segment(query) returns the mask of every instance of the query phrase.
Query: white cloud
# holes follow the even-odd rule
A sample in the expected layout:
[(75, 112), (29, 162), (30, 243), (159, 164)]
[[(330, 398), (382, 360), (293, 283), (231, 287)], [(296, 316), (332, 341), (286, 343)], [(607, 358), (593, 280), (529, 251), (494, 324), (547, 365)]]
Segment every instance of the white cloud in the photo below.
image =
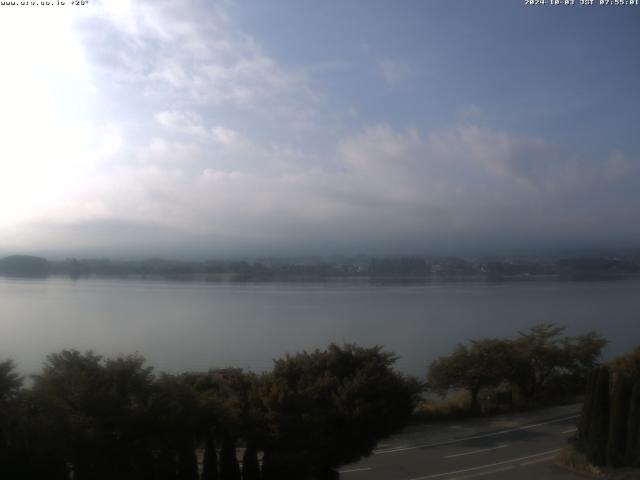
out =
[(248, 145), (248, 142), (244, 140), (238, 132), (232, 129), (226, 128), (222, 126), (216, 126), (211, 129), (211, 132), (215, 141), (219, 144), (226, 148), (231, 149), (236, 149), (240, 148), (244, 145)]
[[(355, 242), (365, 246), (394, 240), (416, 246), (436, 238), (443, 242), (452, 235), (462, 240), (510, 237), (515, 231), (533, 238), (580, 232), (599, 233), (600, 225), (613, 223), (610, 209), (625, 207), (620, 203), (594, 209), (593, 192), (618, 190), (627, 177), (611, 174), (627, 164), (618, 153), (605, 160), (574, 155), (566, 166), (553, 146), (537, 140), (470, 125), (461, 125), (428, 134), (412, 129), (398, 131), (387, 125), (376, 125), (344, 139), (336, 148), (335, 168), (294, 168), (258, 170), (220, 166), (206, 154), (206, 148), (193, 152), (187, 146), (157, 138), (142, 150), (148, 162), (122, 166), (105, 178), (96, 178), (72, 199), (52, 206), (45, 218), (64, 218), (68, 222), (124, 222), (139, 229), (129, 240), (134, 243), (145, 229), (162, 230), (185, 246), (209, 238), (221, 248), (266, 248), (274, 251), (286, 244), (312, 248)], [(216, 134), (230, 146), (237, 142), (237, 134), (219, 127)], [(628, 221), (617, 229), (628, 234), (640, 234)], [(200, 159), (190, 168), (185, 167), (194, 157)], [(574, 200), (570, 205), (563, 201), (569, 193)]]
[[(0, 90), (0, 127), (5, 135), (0, 148), (0, 236), (16, 235), (16, 225), (57, 226), (57, 241), (76, 239), (79, 225), (111, 225), (122, 244), (140, 242), (146, 231), (186, 246), (196, 243), (254, 246), (356, 244), (404, 241), (419, 246), (434, 238), (502, 235), (517, 230), (538, 235), (608, 228), (640, 236), (629, 206), (637, 203), (638, 160), (620, 151), (603, 156), (562, 148), (542, 139), (480, 126), (485, 113), (471, 104), (460, 111), (462, 123), (430, 132), (384, 124), (365, 126), (346, 133), (347, 126), (364, 120), (354, 107), (348, 122), (335, 121), (342, 113), (317, 113), (324, 97), (310, 87), (310, 75), (346, 69), (347, 62), (329, 62), (294, 68), (282, 65), (252, 38), (237, 29), (219, 5), (193, 3), (190, 8), (170, 0), (109, 0), (97, 3), (76, 19), (83, 38), (75, 38), (69, 25), (49, 29), (53, 42), (40, 53), (35, 42), (2, 18), (0, 24), (28, 43), (24, 58), (0, 41), (0, 49), (11, 66), (3, 80), (11, 88)], [(377, 62), (378, 74), (392, 86), (412, 79), (413, 66), (396, 58)], [(52, 72), (71, 82), (64, 96), (42, 85)], [(31, 242), (51, 242), (52, 237), (32, 235)], [(608, 203), (596, 204), (597, 192), (604, 193)], [(305, 124), (316, 130), (302, 131)]]
[(81, 25), (85, 44), (95, 65), (121, 83), (128, 84), (147, 95), (170, 99), (175, 103), (198, 105), (226, 105), (253, 110), (262, 109), (285, 115), (298, 111), (304, 111), (318, 101), (319, 96), (308, 85), (304, 68), (294, 69), (284, 67), (271, 57), (251, 37), (235, 28), (224, 12), (222, 5), (199, 6), (192, 3), (188, 9), (183, 3), (166, 0), (142, 1), (136, 2), (120, 1), (113, 4), (109, 1), (102, 2), (94, 10), (95, 15)]
[(206, 136), (207, 132), (200, 115), (192, 111), (178, 112), (180, 111), (162, 111), (154, 114), (154, 119), (158, 124), (167, 129), (175, 132), (198, 136)]

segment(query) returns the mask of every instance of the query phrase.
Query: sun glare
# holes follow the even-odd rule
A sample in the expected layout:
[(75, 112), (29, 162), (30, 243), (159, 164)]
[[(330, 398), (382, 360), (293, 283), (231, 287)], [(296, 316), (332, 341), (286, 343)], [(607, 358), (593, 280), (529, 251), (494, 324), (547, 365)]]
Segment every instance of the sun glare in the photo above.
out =
[(37, 216), (54, 201), (66, 192), (81, 171), (88, 152), (88, 99), (91, 94), (89, 73), (83, 51), (73, 30), (73, 24), (76, 14), (65, 8), (16, 7), (12, 9), (5, 8), (0, 19), (0, 54), (3, 70), (0, 80), (0, 129), (3, 139), (0, 143), (0, 226), (5, 226)]

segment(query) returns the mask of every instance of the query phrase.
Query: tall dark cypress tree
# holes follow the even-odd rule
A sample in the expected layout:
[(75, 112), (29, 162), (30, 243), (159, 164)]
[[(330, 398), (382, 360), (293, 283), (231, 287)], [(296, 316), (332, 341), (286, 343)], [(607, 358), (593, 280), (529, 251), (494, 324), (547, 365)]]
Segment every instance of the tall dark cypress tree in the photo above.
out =
[(241, 474), (236, 455), (236, 447), (234, 438), (229, 433), (224, 431), (220, 459), (220, 480), (241, 480)]
[(595, 388), (591, 419), (589, 423), (588, 436), (587, 455), (593, 464), (600, 466), (604, 465), (606, 460), (606, 450), (608, 433), (610, 396), (609, 395), (609, 380), (610, 376), (608, 367), (604, 366), (599, 369)]
[(577, 435), (578, 447), (583, 451), (587, 450), (588, 429), (593, 409), (594, 396), (598, 372), (598, 370), (593, 370), (588, 374), (584, 403), (579, 422)]
[(132, 448), (130, 453), (131, 458), (127, 468), (127, 474), (120, 477), (120, 480), (132, 479), (135, 480), (155, 480), (154, 469), (154, 460), (149, 445), (139, 445), (135, 448)]
[(253, 442), (248, 442), (247, 447), (244, 453), (243, 457), (242, 480), (260, 480), (260, 468), (257, 453), (257, 448)]
[(295, 480), (301, 477), (298, 472), (292, 471), (290, 462), (286, 462), (285, 458), (277, 453), (268, 450), (264, 452), (262, 463), (261, 476), (261, 480)]
[(640, 423), (637, 427), (636, 439), (637, 439), (635, 447), (635, 453), (632, 459), (630, 466), (640, 468)]
[(193, 443), (189, 440), (185, 440), (181, 445), (178, 454), (178, 474), (177, 476), (178, 480), (198, 480), (198, 471), (197, 460), (193, 446)]
[(175, 452), (170, 446), (167, 445), (162, 448), (156, 461), (155, 477), (159, 480), (177, 480), (177, 468)]
[(272, 461), (272, 454), (268, 451), (264, 451), (263, 456), (261, 470), (261, 476), (262, 480), (277, 480), (278, 478), (276, 469)]
[(214, 434), (209, 431), (206, 436), (205, 441), (205, 446), (203, 462), (203, 468), (201, 480), (219, 480), (218, 467), (218, 461)]
[(613, 385), (611, 406), (610, 410), (609, 431), (607, 447), (606, 462), (608, 466), (615, 467), (621, 467), (624, 463), (625, 445), (627, 434), (627, 425), (629, 409), (630, 393), (629, 380), (622, 374), (619, 373), (615, 375)]
[(633, 387), (631, 395), (630, 406), (627, 422), (627, 434), (624, 460), (625, 466), (633, 466), (640, 467), (640, 381), (637, 381)]

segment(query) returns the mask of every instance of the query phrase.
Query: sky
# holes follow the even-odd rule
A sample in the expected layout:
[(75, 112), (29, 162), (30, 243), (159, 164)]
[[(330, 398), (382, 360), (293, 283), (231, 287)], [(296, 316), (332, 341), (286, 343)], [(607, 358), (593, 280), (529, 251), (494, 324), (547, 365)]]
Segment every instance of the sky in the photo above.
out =
[(640, 6), (526, 6), (519, 1), (322, 0), (184, 0), (92, 0), (86, 5), (0, 5), (0, 254), (27, 253), (60, 256), (214, 258), (239, 256), (453, 254), (526, 253), (561, 249), (636, 248), (640, 243)]

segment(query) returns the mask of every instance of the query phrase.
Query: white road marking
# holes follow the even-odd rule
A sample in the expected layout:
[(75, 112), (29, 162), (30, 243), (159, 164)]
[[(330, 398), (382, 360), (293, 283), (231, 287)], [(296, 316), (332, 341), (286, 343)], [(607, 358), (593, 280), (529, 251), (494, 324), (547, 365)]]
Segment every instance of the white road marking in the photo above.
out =
[(505, 444), (494, 447), (486, 448), (463, 453), (445, 456), (443, 457), (446, 459), (454, 458), (467, 455), (471, 455), (486, 452), (495, 450), (507, 447), (509, 446), (508, 444)]
[(359, 468), (344, 470), (339, 470), (339, 474), (352, 473), (365, 471), (369, 471), (373, 469), (370, 467), (365, 467), (363, 468)]
[(466, 475), (458, 477), (453, 477), (448, 480), (466, 480), (470, 479), (502, 472), (511, 470), (515, 467), (511, 465), (509, 466), (503, 467), (478, 473)]
[(539, 459), (531, 460), (526, 462), (520, 463), (520, 466), (526, 466), (551, 461), (555, 458), (555, 454), (551, 456), (545, 457)]
[(429, 447), (442, 446), (472, 440), (491, 437), (534, 428), (550, 424), (558, 423), (579, 417), (580, 414), (570, 416), (535, 424), (523, 426), (485, 434), (471, 436), (440, 442), (436, 442), (417, 445), (404, 447), (400, 447), (384, 450), (376, 450), (372, 453), (375, 455), (393, 453)]
[(545, 456), (559, 452), (562, 449), (557, 449), (517, 458), (494, 463), (485, 465), (478, 466), (456, 471), (447, 472), (412, 478), (411, 480), (425, 480), (453, 475), (485, 469), (502, 465), (517, 463), (528, 459)]
[(567, 434), (572, 433), (577, 431), (577, 428), (573, 428), (573, 429), (566, 430), (561, 432), (563, 434)]

